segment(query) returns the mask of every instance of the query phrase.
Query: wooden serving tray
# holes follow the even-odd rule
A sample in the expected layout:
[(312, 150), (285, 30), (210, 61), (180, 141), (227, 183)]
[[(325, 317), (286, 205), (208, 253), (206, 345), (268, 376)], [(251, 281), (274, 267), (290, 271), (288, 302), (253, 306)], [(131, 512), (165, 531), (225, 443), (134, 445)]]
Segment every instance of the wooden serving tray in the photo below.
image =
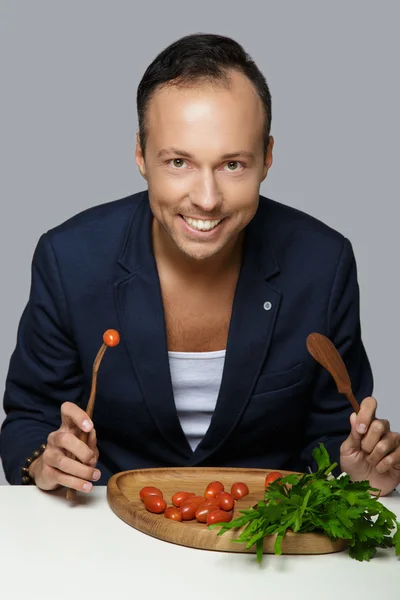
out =
[[(181, 545), (202, 549), (232, 552), (255, 553), (255, 546), (247, 551), (244, 544), (231, 542), (238, 537), (242, 529), (228, 531), (221, 536), (217, 536), (219, 528), (210, 531), (206, 525), (195, 521), (176, 522), (165, 518), (163, 514), (154, 514), (147, 511), (139, 496), (140, 489), (146, 486), (155, 486), (162, 490), (167, 505), (172, 505), (171, 498), (176, 491), (191, 491), (202, 496), (208, 484), (212, 481), (218, 480), (224, 484), (226, 491), (230, 491), (231, 485), (235, 482), (245, 482), (249, 488), (249, 495), (235, 502), (234, 518), (240, 515), (239, 511), (254, 505), (264, 497), (264, 480), (269, 470), (260, 469), (197, 467), (183, 467), (181, 468), (159, 468), (124, 471), (116, 474), (109, 479), (107, 487), (107, 497), (109, 505), (116, 515), (132, 527), (159, 539)], [(287, 532), (282, 544), (282, 551), (286, 554), (324, 554), (342, 551), (348, 546), (345, 540), (332, 542), (324, 534)], [(272, 554), (276, 535), (264, 538), (264, 553)], [(288, 475), (289, 471), (280, 471), (284, 475)]]

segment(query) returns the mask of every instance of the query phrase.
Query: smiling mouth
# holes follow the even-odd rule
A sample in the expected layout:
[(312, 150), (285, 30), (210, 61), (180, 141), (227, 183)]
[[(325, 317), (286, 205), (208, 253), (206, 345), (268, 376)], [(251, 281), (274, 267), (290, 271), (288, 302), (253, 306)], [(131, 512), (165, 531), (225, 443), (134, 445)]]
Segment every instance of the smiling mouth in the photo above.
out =
[(222, 219), (214, 220), (205, 220), (195, 219), (181, 215), (185, 222), (192, 228), (199, 231), (210, 231), (214, 229), (221, 223)]

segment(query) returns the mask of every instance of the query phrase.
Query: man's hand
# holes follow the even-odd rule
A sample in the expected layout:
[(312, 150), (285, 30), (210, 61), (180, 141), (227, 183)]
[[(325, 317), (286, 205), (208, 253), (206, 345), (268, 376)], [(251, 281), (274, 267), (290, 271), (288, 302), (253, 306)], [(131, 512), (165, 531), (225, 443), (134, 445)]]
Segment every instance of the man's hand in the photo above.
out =
[[(29, 472), (38, 487), (44, 490), (54, 490), (62, 486), (85, 492), (89, 492), (92, 488), (90, 481), (97, 481), (101, 476), (100, 471), (95, 469), (99, 455), (96, 442), (96, 433), (92, 422), (84, 411), (73, 403), (65, 402), (61, 407), (62, 424), (58, 430), (49, 434), (46, 448), (42, 455), (30, 465)], [(89, 432), (87, 444), (80, 440), (79, 436), (82, 431)], [(70, 453), (79, 460), (70, 458)]]
[(400, 433), (390, 432), (390, 425), (388, 421), (375, 418), (377, 403), (373, 397), (366, 397), (361, 404), (359, 414), (353, 413), (350, 418), (351, 432), (349, 436), (343, 443), (340, 450), (340, 464), (341, 470), (347, 473), (353, 481), (369, 480), (371, 486), (380, 490), (380, 495), (383, 496), (393, 491), (400, 483)]

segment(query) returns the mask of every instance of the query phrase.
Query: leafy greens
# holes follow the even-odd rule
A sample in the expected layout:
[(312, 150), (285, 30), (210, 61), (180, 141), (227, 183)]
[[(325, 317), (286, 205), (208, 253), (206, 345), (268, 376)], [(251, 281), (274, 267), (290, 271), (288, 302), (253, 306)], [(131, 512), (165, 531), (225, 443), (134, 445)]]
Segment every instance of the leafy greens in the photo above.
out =
[(394, 548), (397, 555), (400, 555), (400, 524), (396, 520), (396, 515), (379, 502), (378, 496), (371, 497), (371, 493), (380, 491), (371, 487), (368, 481), (352, 482), (346, 473), (336, 478), (331, 475), (337, 464), (330, 461), (329, 455), (324, 445), (320, 444), (312, 453), (317, 465), (317, 472), (308, 474), (291, 474), (271, 483), (265, 491), (264, 499), (255, 506), (239, 512), (243, 515), (227, 523), (209, 525), (209, 529), (221, 528), (217, 535), (221, 535), (229, 530), (244, 527), (239, 536), (231, 542), (245, 543), (247, 550), (255, 544), (257, 561), (261, 562), (263, 554), (263, 540), (265, 536), (276, 535), (274, 549), (276, 555), (282, 554), (282, 541), (288, 529), (300, 533), (312, 532), (325, 534), (332, 541), (343, 539), (348, 541), (349, 553), (351, 557), (360, 561), (369, 560), (374, 557), (378, 548)]

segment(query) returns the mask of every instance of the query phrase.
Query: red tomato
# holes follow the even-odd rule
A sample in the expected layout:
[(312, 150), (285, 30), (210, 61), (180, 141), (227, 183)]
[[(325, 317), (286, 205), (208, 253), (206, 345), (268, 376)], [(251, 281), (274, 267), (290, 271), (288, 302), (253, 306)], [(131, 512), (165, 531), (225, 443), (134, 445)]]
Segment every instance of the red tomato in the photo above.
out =
[(151, 495), (155, 495), (161, 497), (159, 498), (163, 498), (163, 493), (158, 488), (149, 486), (146, 486), (140, 490), (140, 498), (143, 500), (146, 496)]
[(196, 495), (188, 498), (187, 501), (188, 502), (196, 504), (198, 506), (205, 503), (205, 498), (202, 496), (198, 496)]
[(207, 504), (203, 504), (198, 506), (197, 511), (196, 509), (195, 517), (198, 522), (205, 523), (207, 522), (207, 517), (209, 513), (218, 510), (218, 505), (215, 503), (210, 502)]
[(269, 485), (269, 484), (283, 477), (282, 473), (281, 473), (277, 471), (272, 471), (266, 476), (265, 481), (265, 488), (266, 490)]
[(244, 483), (240, 482), (237, 482), (232, 485), (231, 490), (231, 494), (235, 500), (237, 500), (249, 494), (249, 490), (248, 486)]
[(218, 481), (214, 481), (209, 484), (206, 489), (204, 496), (206, 499), (210, 499), (215, 498), (218, 493), (224, 491), (224, 487), (222, 483)]
[(228, 512), (223, 510), (215, 510), (211, 512), (210, 512), (207, 517), (207, 525), (209, 525), (222, 522), (228, 522), (232, 521), (233, 511)]
[(191, 492), (180, 491), (175, 493), (172, 497), (172, 502), (175, 506), (179, 508), (182, 504), (185, 501), (190, 497), (194, 496), (196, 495), (192, 492)]
[(153, 513), (159, 514), (164, 512), (166, 508), (166, 504), (164, 500), (158, 496), (154, 495), (149, 495), (145, 497), (143, 501), (145, 506), (147, 510)]
[(192, 502), (188, 500), (181, 505), (180, 509), (182, 520), (185, 521), (193, 520), (195, 517), (196, 512), (198, 507), (199, 507), (199, 504)]
[(207, 506), (211, 506), (217, 509), (219, 508), (217, 499), (211, 499), (209, 500), (204, 500), (203, 504), (201, 505)]
[(219, 508), (225, 511), (229, 511), (233, 509), (234, 503), (234, 499), (232, 495), (226, 492), (220, 492), (218, 495), (217, 499)]
[(108, 329), (103, 335), (103, 342), (109, 347), (113, 347), (118, 345), (120, 340), (120, 337), (118, 331), (112, 329)]
[(179, 508), (177, 508), (173, 506), (168, 506), (165, 510), (164, 515), (166, 518), (171, 520), (178, 521), (182, 521), (182, 517)]

